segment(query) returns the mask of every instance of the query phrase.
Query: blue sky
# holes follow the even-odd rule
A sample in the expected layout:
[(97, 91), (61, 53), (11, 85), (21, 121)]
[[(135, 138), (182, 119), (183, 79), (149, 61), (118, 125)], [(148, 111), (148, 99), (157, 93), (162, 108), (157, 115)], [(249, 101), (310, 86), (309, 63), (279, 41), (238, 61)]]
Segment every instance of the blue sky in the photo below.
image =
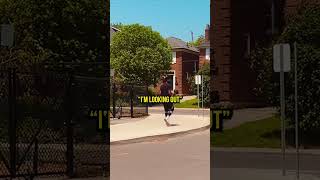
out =
[(185, 41), (191, 41), (191, 31), (193, 31), (195, 40), (199, 35), (203, 35), (205, 30), (206, 25), (210, 23), (210, 0), (110, 0), (110, 17), (111, 23), (119, 23), (128, 24), (137, 23), (145, 25), (150, 26), (156, 31), (160, 32), (162, 36), (167, 37), (173, 36), (181, 39)]

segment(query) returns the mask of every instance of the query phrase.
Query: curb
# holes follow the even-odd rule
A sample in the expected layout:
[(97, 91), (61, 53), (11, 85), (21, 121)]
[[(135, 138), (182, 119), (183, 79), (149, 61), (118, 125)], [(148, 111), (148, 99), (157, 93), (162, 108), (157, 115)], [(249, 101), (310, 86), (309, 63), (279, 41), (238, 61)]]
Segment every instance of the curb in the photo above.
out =
[(206, 126), (200, 128), (194, 129), (178, 132), (166, 134), (157, 135), (153, 136), (149, 136), (137, 138), (125, 140), (116, 141), (112, 142), (110, 142), (110, 145), (124, 145), (140, 143), (145, 142), (151, 142), (156, 140), (160, 138), (174, 138), (183, 136), (195, 133), (204, 131), (211, 128), (209, 127), (211, 126), (210, 124)]
[[(236, 148), (229, 147), (231, 148), (225, 147), (210, 147), (210, 151), (219, 152), (233, 152), (238, 153), (242, 152), (253, 153), (282, 153), (280, 148)], [(316, 155), (320, 155), (320, 149), (304, 149), (300, 148), (300, 154), (307, 154)], [(286, 154), (296, 154), (296, 149), (293, 149), (289, 148), (291, 149), (286, 149)]]

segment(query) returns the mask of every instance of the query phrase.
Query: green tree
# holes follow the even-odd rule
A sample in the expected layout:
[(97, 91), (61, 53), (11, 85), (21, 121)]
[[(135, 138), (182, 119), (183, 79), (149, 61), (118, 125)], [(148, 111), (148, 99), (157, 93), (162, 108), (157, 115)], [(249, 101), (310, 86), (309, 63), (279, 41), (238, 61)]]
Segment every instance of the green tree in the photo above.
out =
[[(298, 85), (299, 113), (300, 127), (307, 133), (318, 131), (320, 128), (320, 103), (317, 97), (320, 97), (320, 40), (320, 7), (312, 6), (303, 6), (296, 15), (288, 19), (288, 23), (281, 35), (273, 43), (290, 43), (292, 46), (295, 41), (298, 45)], [(272, 64), (272, 47), (267, 48), (258, 48), (252, 57), (252, 68), (257, 72), (259, 85), (256, 90), (257, 93), (265, 97), (275, 106), (279, 106), (279, 73), (273, 73)], [(294, 124), (294, 71), (286, 72), (286, 116), (288, 117), (290, 126)], [(293, 63), (290, 67), (294, 67)]]
[(194, 41), (189, 42), (189, 45), (196, 47), (200, 46), (205, 40), (204, 36), (202, 35), (201, 35)]
[(106, 22), (107, 6), (108, 2), (97, 0), (44, 0), (40, 1), (32, 0), (0, 0), (0, 23), (12, 23), (15, 28), (15, 46), (9, 49), (5, 48), (1, 48), (1, 54), (0, 61), (1, 65), (10, 64), (22, 68), (28, 67), (43, 62), (55, 63), (62, 62), (89, 62), (106, 61), (106, 53), (107, 47), (106, 42), (108, 34), (106, 30)]
[(112, 23), (111, 26), (116, 28), (120, 30), (121, 30), (124, 25), (123, 23)]
[(153, 31), (151, 27), (147, 27), (137, 24), (127, 25), (123, 26), (120, 32), (116, 33), (112, 40), (111, 45), (111, 52), (110, 56), (112, 69), (113, 67), (119, 76), (120, 75), (123, 81), (127, 83), (140, 83), (144, 85), (152, 85), (157, 83), (162, 74), (166, 71), (170, 69), (170, 65), (172, 60), (171, 51), (170, 47), (166, 40), (157, 32)]
[[(210, 105), (210, 69), (210, 65), (209, 63), (205, 63), (198, 72), (197, 75), (202, 75), (203, 77), (203, 97), (204, 101), (203, 103), (205, 107), (209, 107)], [(195, 78), (193, 75), (189, 80), (189, 81), (191, 85), (191, 90), (193, 94), (197, 94), (197, 86), (195, 83)], [(200, 102), (202, 101), (201, 90), (202, 85), (201, 84), (199, 88), (200, 94)]]

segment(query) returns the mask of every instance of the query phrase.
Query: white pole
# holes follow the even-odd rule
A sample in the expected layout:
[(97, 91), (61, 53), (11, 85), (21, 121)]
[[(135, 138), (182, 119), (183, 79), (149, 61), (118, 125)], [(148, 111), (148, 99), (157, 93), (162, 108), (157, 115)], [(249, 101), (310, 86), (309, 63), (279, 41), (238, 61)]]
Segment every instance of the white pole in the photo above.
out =
[(204, 118), (204, 104), (203, 99), (204, 101), (203, 90), (204, 87), (203, 82), (203, 75), (201, 75), (201, 78), (202, 82), (201, 80), (202, 88), (202, 112)]
[(199, 83), (197, 84), (197, 88), (198, 102), (198, 118), (199, 116), (199, 108), (200, 104), (199, 106), (200, 100), (200, 99), (199, 95), (200, 97), (199, 92)]
[(298, 115), (298, 90), (297, 73), (297, 44), (295, 41), (294, 45), (295, 59), (295, 120), (296, 128), (295, 126), (296, 134), (296, 176), (298, 180), (299, 178), (299, 169), (300, 171), (299, 162), (299, 132)]

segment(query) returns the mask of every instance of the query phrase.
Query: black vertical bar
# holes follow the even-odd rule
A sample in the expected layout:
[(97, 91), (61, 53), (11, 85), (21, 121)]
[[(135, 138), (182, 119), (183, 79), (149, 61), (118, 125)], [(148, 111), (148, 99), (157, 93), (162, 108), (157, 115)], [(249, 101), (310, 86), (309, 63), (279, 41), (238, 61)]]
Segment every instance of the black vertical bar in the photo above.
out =
[(271, 27), (272, 35), (276, 34), (275, 33), (275, 15), (276, 17), (275, 10), (275, 4), (274, 0), (272, 0), (271, 9)]
[(38, 144), (38, 140), (36, 137), (35, 142), (34, 152), (33, 163), (33, 167), (34, 175), (37, 175), (38, 173), (38, 154), (39, 148)]
[[(149, 93), (148, 86), (146, 86), (146, 92), (147, 96), (151, 95)], [(149, 103), (146, 103), (146, 114), (148, 114), (148, 111)]]
[(115, 118), (116, 114), (116, 96), (115, 98), (116, 90), (116, 86), (114, 80), (113, 82), (113, 86), (112, 90), (113, 96), (112, 94), (113, 102), (113, 118)]
[(74, 156), (73, 139), (73, 135), (72, 116), (73, 112), (72, 105), (72, 92), (71, 92), (73, 80), (73, 73), (70, 73), (70, 77), (68, 86), (67, 90), (67, 94), (66, 99), (67, 100), (66, 107), (67, 118), (66, 121), (67, 139), (67, 176), (69, 177), (73, 177), (74, 175)]
[(133, 85), (131, 85), (130, 94), (130, 110), (131, 118), (135, 117), (134, 116), (133, 109)]
[(16, 119), (15, 115), (16, 107), (16, 99), (15, 76), (15, 70), (11, 69), (10, 69), (8, 74), (9, 82), (9, 132), (10, 138), (9, 136), (10, 148), (10, 171), (11, 177), (15, 178), (16, 176)]

